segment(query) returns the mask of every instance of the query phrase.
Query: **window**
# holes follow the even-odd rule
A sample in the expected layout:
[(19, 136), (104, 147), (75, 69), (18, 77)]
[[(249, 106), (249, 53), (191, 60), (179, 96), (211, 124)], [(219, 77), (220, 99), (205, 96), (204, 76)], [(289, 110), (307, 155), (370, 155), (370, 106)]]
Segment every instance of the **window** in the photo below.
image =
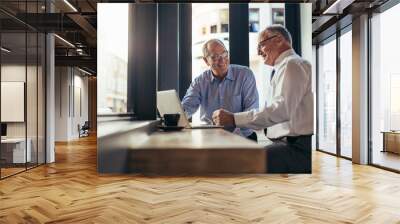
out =
[(285, 23), (284, 10), (284, 6), (283, 8), (281, 7), (275, 7), (271, 9), (272, 20), (272, 24), (280, 24), (284, 26), (285, 25), (284, 21)]
[[(37, 30), (18, 23), (14, 23), (15, 19), (0, 11), (0, 17), (4, 20), (8, 21), (14, 26), (5, 26), (0, 29), (0, 46), (1, 92), (0, 106), (1, 114), (2, 140), (0, 147), (0, 179), (37, 166), (41, 164), (45, 163), (45, 96), (45, 62), (46, 54), (45, 49), (46, 39), (44, 34)], [(43, 5), (44, 1), (37, 1), (33, 2), (20, 2), (18, 5), (20, 10), (19, 15), (23, 17), (25, 13), (43, 13), (43, 9), (39, 6)], [(5, 6), (11, 3), (3, 2), (0, 5)], [(6, 142), (2, 142), (4, 137)]]
[(258, 8), (249, 8), (249, 32), (259, 32), (260, 15), (259, 14), (260, 9)]
[(352, 157), (352, 34), (351, 30), (342, 35), (340, 38), (340, 120), (341, 122), (340, 127), (340, 131), (341, 137), (340, 139), (341, 145), (340, 149), (341, 155), (350, 158)]
[(319, 44), (317, 48), (317, 57), (316, 64), (318, 65), (317, 78), (318, 91), (317, 94), (317, 141), (317, 149), (326, 152), (334, 154), (338, 156), (350, 159), (352, 158), (352, 76), (352, 30), (351, 24), (340, 31), (340, 36), (333, 35)]
[(383, 132), (397, 131), (400, 130), (400, 105), (398, 97), (400, 94), (400, 65), (398, 59), (398, 53), (400, 50), (400, 45), (396, 44), (400, 37), (400, 33), (392, 27), (397, 27), (397, 24), (400, 19), (400, 5), (397, 5), (379, 14), (375, 14), (371, 19), (371, 27), (372, 31), (371, 44), (371, 86), (370, 113), (371, 119), (372, 155), (372, 163), (378, 165), (398, 170), (400, 170), (400, 155), (386, 151), (383, 144), (384, 140)]
[(207, 28), (206, 27), (202, 27), (202, 32), (201, 33), (202, 35), (206, 35), (207, 31)]
[(210, 28), (210, 33), (217, 33), (217, 25), (212, 25)]
[(336, 75), (337, 77), (336, 68), (336, 39), (334, 39), (329, 42), (325, 44), (319, 46), (318, 51), (318, 62), (319, 66), (318, 71), (318, 91), (319, 89), (318, 98), (318, 149), (332, 153), (336, 153), (336, 136), (337, 131), (336, 126)]
[(98, 114), (119, 113), (127, 113), (127, 72), (128, 50), (128, 4), (116, 3), (103, 3), (98, 5), (98, 73)]
[(221, 33), (228, 33), (229, 31), (229, 25), (227, 24), (221, 24)]
[[(27, 37), (27, 33), (23, 32), (14, 33), (2, 33), (1, 36), (1, 94), (1, 123), (6, 126), (6, 131), (4, 135), (8, 139), (16, 139), (16, 144), (1, 144), (0, 148), (2, 157), (0, 161), (1, 176), (2, 178), (25, 170), (26, 162), (31, 162), (31, 151), (25, 147), (27, 140), (27, 135), (33, 133), (27, 133), (28, 128), (24, 113), (27, 112), (26, 104), (22, 102), (26, 101), (25, 93), (26, 89), (27, 77), (32, 81), (33, 76), (31, 72), (34, 68), (26, 63), (27, 47), (25, 40)], [(18, 109), (18, 113), (14, 113), (9, 109), (13, 103), (20, 105), (14, 109)], [(12, 102), (3, 97), (6, 95), (11, 95), (15, 96)], [(30, 88), (30, 95), (34, 98), (33, 92), (34, 90)], [(26, 155), (29, 160), (24, 160)], [(26, 74), (28, 70), (30, 74)], [(18, 154), (15, 158), (14, 154)], [(28, 150), (28, 155), (25, 154)], [(29, 112), (34, 112), (30, 110)]]
[(390, 79), (390, 119), (390, 130), (400, 130), (400, 101), (398, 97), (400, 93), (400, 73), (395, 73), (397, 74), (391, 74)]
[(253, 29), (249, 29), (249, 54), (250, 68), (253, 72), (255, 76), (256, 80), (257, 87), (259, 95), (259, 100), (260, 108), (264, 107), (266, 101), (268, 96), (270, 76), (271, 72), (271, 67), (265, 65), (258, 53), (257, 49), (258, 39), (259, 32), (260, 32), (268, 26), (273, 24), (272, 17), (273, 9), (282, 9), (284, 13), (285, 4), (275, 3), (249, 3), (249, 27), (252, 27)]

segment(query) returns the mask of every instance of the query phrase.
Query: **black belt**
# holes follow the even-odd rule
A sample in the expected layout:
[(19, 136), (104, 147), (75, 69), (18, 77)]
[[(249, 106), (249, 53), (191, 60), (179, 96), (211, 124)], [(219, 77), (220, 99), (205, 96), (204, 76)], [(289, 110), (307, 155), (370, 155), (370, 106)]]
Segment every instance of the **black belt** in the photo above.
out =
[(269, 138), (269, 140), (273, 141), (271, 142), (285, 141), (283, 142), (293, 143), (297, 141), (299, 139), (307, 137), (311, 137), (313, 135), (300, 135), (298, 136), (285, 136), (277, 138)]

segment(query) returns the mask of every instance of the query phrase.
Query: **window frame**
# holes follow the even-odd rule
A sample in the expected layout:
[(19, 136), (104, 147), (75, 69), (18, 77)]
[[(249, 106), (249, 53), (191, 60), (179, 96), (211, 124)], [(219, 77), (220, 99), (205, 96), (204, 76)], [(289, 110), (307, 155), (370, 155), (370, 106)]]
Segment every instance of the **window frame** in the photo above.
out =
[[(28, 24), (16, 17), (10, 12), (4, 9), (0, 8), (0, 13), (7, 16), (16, 22), (21, 24), (21, 30), (13, 31), (6, 31), (0, 30), (0, 45), (2, 45), (2, 35), (7, 33), (12, 34), (18, 33), (24, 35), (24, 55), (23, 57), (25, 62), (24, 67), (25, 76), (24, 87), (24, 134), (23, 138), (25, 143), (25, 160), (24, 167), (21, 167), (21, 170), (5, 175), (2, 172), (1, 161), (0, 164), (0, 180), (2, 180), (19, 174), (38, 167), (47, 163), (47, 83), (47, 76), (48, 72), (47, 63), (47, 49), (48, 41), (47, 37), (48, 33), (38, 29)], [(36, 121), (30, 122), (36, 132), (31, 138), (33, 139), (36, 138), (36, 148), (32, 149), (31, 156), (36, 153), (35, 161), (28, 162), (28, 155), (27, 151), (28, 145), (28, 124), (30, 120), (28, 118), (28, 105), (27, 107), (28, 100), (27, 96), (28, 74), (28, 65), (33, 65), (36, 67), (30, 75), (34, 75), (36, 79), (36, 85), (33, 87), (37, 89), (33, 93), (36, 98), (36, 109), (34, 109), (36, 115), (35, 117)], [(31, 62), (28, 63), (28, 48), (32, 46), (28, 45), (29, 34), (33, 35), (36, 38), (33, 44), (37, 44), (34, 48), (36, 58)], [(40, 118), (39, 111), (39, 65), (43, 66), (41, 72), (42, 80), (44, 89), (42, 93), (42, 104), (41, 106), (44, 111), (44, 115)], [(42, 132), (40, 134), (43, 134), (42, 147), (44, 148), (39, 149), (39, 121), (44, 125)], [(2, 72), (1, 72), (3, 64), (2, 51), (0, 54), (0, 83), (2, 80)], [(39, 13), (39, 8), (38, 6), (40, 1), (36, 1), (32, 3), (36, 5), (36, 13)], [(25, 15), (28, 13), (27, 3), (23, 6)], [(40, 57), (44, 60), (44, 64), (40, 64)], [(1, 158), (2, 147), (0, 144), (0, 156)], [(46, 5), (45, 12), (48, 12), (49, 9)], [(38, 162), (40, 157), (43, 162)], [(40, 150), (42, 153), (39, 158)], [(43, 45), (39, 45), (40, 41)], [(39, 54), (43, 52), (43, 56)], [(0, 104), (0, 110), (2, 109)]]
[[(347, 33), (352, 31), (352, 23), (349, 23), (344, 27), (336, 31), (336, 32), (315, 44), (316, 46), (316, 63), (315, 61), (316, 67), (316, 104), (315, 102), (316, 108), (316, 151), (322, 152), (328, 154), (351, 161), (352, 158), (342, 155), (341, 150), (341, 122), (340, 115), (341, 111), (340, 105), (341, 101), (340, 92), (341, 71), (340, 62), (341, 58), (340, 57), (340, 42), (341, 36)], [(336, 62), (335, 60), (336, 66), (336, 152), (332, 153), (325, 150), (319, 148), (320, 143), (319, 142), (319, 121), (320, 123), (319, 114), (319, 104), (320, 94), (319, 75), (320, 77), (319, 70), (319, 59), (320, 55), (318, 50), (321, 45), (328, 43), (332, 41), (336, 41)]]
[(374, 14), (381, 14), (390, 9), (400, 4), (397, 0), (388, 0), (383, 4), (368, 12), (368, 29), (367, 33), (368, 45), (368, 66), (367, 70), (368, 88), (368, 106), (367, 104), (368, 110), (368, 128), (367, 133), (368, 131), (368, 138), (367, 136), (368, 142), (368, 157), (367, 159), (368, 165), (379, 168), (385, 170), (397, 173), (400, 173), (400, 170), (392, 168), (386, 166), (373, 163), (373, 141), (372, 118), (372, 75), (373, 77), (372, 70), (372, 39), (373, 41), (372, 34), (372, 19), (374, 18)]

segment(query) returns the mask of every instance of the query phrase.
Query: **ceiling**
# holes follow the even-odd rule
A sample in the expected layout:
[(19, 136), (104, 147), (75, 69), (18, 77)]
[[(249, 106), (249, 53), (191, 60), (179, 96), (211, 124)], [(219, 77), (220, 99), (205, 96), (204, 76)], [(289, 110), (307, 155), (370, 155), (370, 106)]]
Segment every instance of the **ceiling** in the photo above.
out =
[[(37, 44), (28, 44), (25, 51), (25, 31), (34, 33), (39, 32), (52, 32), (56, 34), (55, 41), (55, 65), (78, 66), (89, 71), (93, 74), (96, 74), (97, 40), (96, 30), (97, 24), (97, 3), (102, 1), (92, 0), (48, 0), (46, 5), (46, 0), (0, 0), (0, 18), (2, 34), (2, 43), (4, 47), (7, 42), (7, 47), (13, 49), (12, 53), (8, 54), (5, 59), (11, 60), (27, 53), (27, 58), (31, 57), (30, 53), (35, 54)], [(28, 42), (35, 35), (28, 35)], [(39, 48), (44, 47), (39, 44)]]
[(313, 1), (312, 9), (313, 8), (312, 26), (313, 38), (313, 44), (319, 43), (323, 40), (334, 34), (339, 30), (344, 28), (352, 23), (353, 18), (365, 13), (372, 12), (376, 12), (380, 7), (389, 2), (389, 0), (322, 0)]
[[(19, 41), (23, 41), (21, 38), (27, 28), (28, 31), (53, 32), (59, 36), (55, 40), (56, 65), (65, 65), (85, 67), (95, 73), (96, 72), (97, 42), (97, 3), (135, 2), (126, 0), (47, 0), (47, 7), (45, 0), (0, 0), (0, 19), (2, 32), (7, 33), (3, 38), (13, 39), (17, 46)], [(345, 26), (351, 23), (352, 17), (368, 10), (372, 10), (384, 4), (387, 0), (293, 0), (278, 0), (269, 2), (302, 3), (312, 3), (312, 22), (313, 42), (316, 43), (324, 38), (335, 33), (338, 26)], [(27, 52), (31, 52), (30, 47), (36, 47), (33, 43), (28, 46)], [(138, 0), (136, 2), (154, 2), (146, 0)], [(267, 2), (269, 1), (253, 1), (256, 2)]]

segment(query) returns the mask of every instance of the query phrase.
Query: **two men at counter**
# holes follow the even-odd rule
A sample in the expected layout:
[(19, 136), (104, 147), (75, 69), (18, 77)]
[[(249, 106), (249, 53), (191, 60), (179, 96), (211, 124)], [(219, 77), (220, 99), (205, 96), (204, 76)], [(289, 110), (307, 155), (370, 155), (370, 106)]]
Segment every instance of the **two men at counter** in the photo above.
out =
[[(223, 108), (233, 112), (239, 112), (248, 111), (252, 109), (258, 109), (259, 105), (259, 101), (255, 78), (252, 71), (247, 67), (239, 65), (230, 64), (229, 58), (229, 54), (221, 40), (215, 39), (211, 39), (204, 44), (203, 49), (203, 60), (210, 69), (206, 70), (193, 81), (182, 101), (183, 107), (189, 118), (195, 113), (200, 105), (200, 112), (201, 120), (212, 123), (212, 113), (218, 109)], [(253, 140), (257, 141), (257, 135), (253, 130), (246, 128), (236, 128), (233, 126), (227, 126), (225, 129), (233, 132)]]
[[(223, 68), (222, 57), (227, 58), (227, 52), (222, 49), (218, 49), (210, 54), (203, 54), (210, 57), (205, 61), (212, 69), (203, 73), (202, 77), (194, 81), (188, 91), (183, 101), (183, 105), (188, 114), (193, 114), (200, 103), (202, 114), (208, 117), (212, 112), (212, 119), (218, 125), (246, 130), (256, 130), (268, 128), (267, 137), (274, 143), (266, 146), (267, 162), (267, 172), (272, 173), (311, 173), (311, 137), (313, 133), (313, 97), (311, 83), (311, 64), (296, 54), (292, 48), (292, 41), (291, 36), (287, 29), (279, 25), (273, 25), (268, 27), (260, 33), (258, 41), (258, 53), (263, 59), (265, 64), (274, 67), (271, 76), (271, 84), (272, 96), (267, 101), (264, 108), (258, 110), (258, 96), (253, 75), (248, 68), (240, 67), (244, 70), (249, 72), (238, 74), (244, 74), (235, 85), (244, 88), (218, 88), (220, 83), (232, 77), (236, 78), (231, 71), (237, 66), (231, 66), (225, 70), (218, 70), (226, 75), (216, 74), (213, 70)], [(239, 94), (244, 107), (240, 107), (232, 102), (239, 101)], [(211, 80), (218, 80), (216, 87), (210, 86)]]

